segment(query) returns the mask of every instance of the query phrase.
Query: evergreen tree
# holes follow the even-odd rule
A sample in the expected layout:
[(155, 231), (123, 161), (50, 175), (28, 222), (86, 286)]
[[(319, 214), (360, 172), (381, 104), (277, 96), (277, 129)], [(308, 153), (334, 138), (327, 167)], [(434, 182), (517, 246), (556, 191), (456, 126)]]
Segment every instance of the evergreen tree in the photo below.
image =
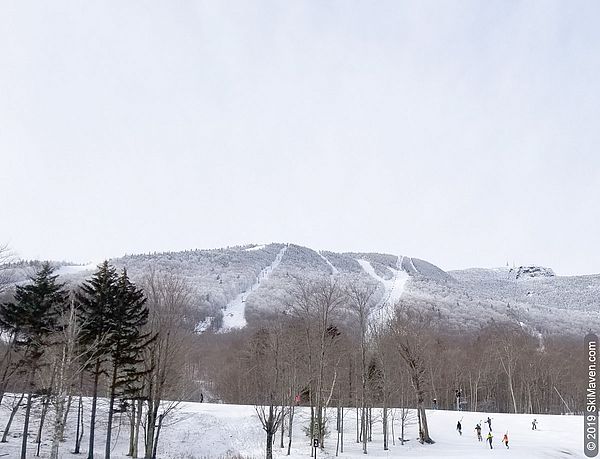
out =
[(149, 310), (145, 305), (146, 301), (143, 291), (130, 282), (126, 271), (124, 268), (118, 280), (113, 308), (109, 319), (111, 330), (109, 335), (111, 372), (109, 408), (105, 454), (105, 459), (110, 459), (111, 449), (112, 425), (115, 410), (114, 405), (116, 397), (130, 395), (139, 391), (138, 385), (146, 371), (141, 364), (144, 362), (142, 350), (151, 341), (150, 334), (143, 331), (148, 320)]
[(94, 376), (88, 452), (88, 459), (93, 459), (94, 455), (95, 427), (99, 379), (103, 371), (103, 364), (109, 356), (110, 344), (110, 338), (115, 322), (113, 316), (117, 299), (117, 291), (118, 275), (114, 267), (110, 265), (108, 261), (104, 261), (99, 267), (91, 279), (83, 283), (76, 295), (81, 324), (81, 344), (87, 347), (91, 356), (89, 369)]
[(17, 286), (14, 297), (14, 301), (0, 305), (0, 328), (14, 337), (14, 344), (23, 351), (20, 365), (24, 370), (28, 386), (28, 392), (22, 440), (21, 458), (25, 459), (33, 392), (35, 388), (34, 383), (36, 373), (42, 365), (42, 359), (47, 347), (50, 343), (50, 337), (58, 328), (63, 313), (67, 307), (68, 292), (64, 289), (64, 284), (57, 283), (58, 276), (53, 275), (54, 269), (49, 263), (45, 262), (31, 279), (32, 283), (24, 286)]

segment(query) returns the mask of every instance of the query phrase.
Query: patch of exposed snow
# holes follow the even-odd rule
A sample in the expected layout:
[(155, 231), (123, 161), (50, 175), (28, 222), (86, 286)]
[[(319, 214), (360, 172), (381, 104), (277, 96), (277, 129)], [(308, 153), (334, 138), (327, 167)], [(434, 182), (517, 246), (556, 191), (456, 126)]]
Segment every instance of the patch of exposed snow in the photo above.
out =
[(264, 249), (267, 246), (263, 245), (259, 245), (255, 246), (245, 249), (245, 251), (252, 251)]
[(195, 330), (196, 333), (202, 333), (209, 329), (212, 324), (214, 317), (212, 316), (207, 316), (205, 319), (196, 325)]

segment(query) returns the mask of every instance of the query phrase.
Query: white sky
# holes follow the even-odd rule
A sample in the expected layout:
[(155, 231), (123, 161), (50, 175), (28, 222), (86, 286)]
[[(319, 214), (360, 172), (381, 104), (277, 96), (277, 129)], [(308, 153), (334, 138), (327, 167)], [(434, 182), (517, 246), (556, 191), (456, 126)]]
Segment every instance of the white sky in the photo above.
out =
[(0, 242), (7, 242), (23, 257), (87, 261), (130, 253), (216, 247), (253, 242), (291, 242), (333, 251), (377, 251), (421, 257), (446, 269), (532, 263), (552, 266), (559, 274), (600, 273), (600, 125), (600, 5), (596, 2), (436, 1), (432, 2), (272, 1), (42, 1), (4, 0), (0, 5)]

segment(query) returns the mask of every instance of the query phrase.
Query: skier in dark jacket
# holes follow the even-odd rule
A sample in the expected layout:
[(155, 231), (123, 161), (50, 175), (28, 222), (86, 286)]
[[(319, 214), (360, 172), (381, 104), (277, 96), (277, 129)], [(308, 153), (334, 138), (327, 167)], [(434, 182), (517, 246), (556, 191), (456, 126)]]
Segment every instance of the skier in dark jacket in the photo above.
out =
[(535, 418), (532, 422), (532, 430), (537, 430), (537, 421)]
[(490, 432), (492, 431), (491, 423), (491, 419), (488, 415), (488, 417), (486, 421), (487, 425), (488, 424)]
[(477, 424), (475, 428), (477, 435), (478, 441), (482, 441), (481, 428), (480, 424)]
[(459, 433), (459, 435), (462, 435), (462, 426), (460, 420), (457, 422), (457, 426), (456, 428)]

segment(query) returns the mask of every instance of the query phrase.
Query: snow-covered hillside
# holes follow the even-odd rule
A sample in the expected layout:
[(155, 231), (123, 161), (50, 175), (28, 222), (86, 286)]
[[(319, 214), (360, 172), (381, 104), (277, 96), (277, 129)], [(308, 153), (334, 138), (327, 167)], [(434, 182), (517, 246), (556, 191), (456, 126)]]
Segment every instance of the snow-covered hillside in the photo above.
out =
[[(538, 422), (538, 430), (531, 431), (532, 415), (491, 414), (493, 433), (493, 452), (486, 443), (477, 441), (474, 427), (487, 417), (488, 413), (441, 411), (428, 411), (428, 420), (434, 445), (421, 445), (416, 441), (417, 429), (415, 424), (410, 425), (404, 438), (410, 440), (402, 446), (398, 440), (400, 429), (397, 416), (394, 425), (394, 444), (390, 441), (389, 451), (383, 451), (380, 415), (379, 410), (374, 410), (373, 441), (368, 444), (369, 457), (455, 458), (505, 457), (515, 459), (554, 458), (583, 458), (583, 418), (579, 416), (534, 415)], [(265, 454), (265, 436), (253, 406), (241, 405), (182, 403), (162, 432), (157, 456), (162, 459), (238, 458), (262, 458)], [(279, 449), (279, 434), (275, 440), (274, 457), (306, 458), (310, 456), (309, 440), (302, 429), (308, 425), (309, 409), (298, 407), (295, 418), (291, 456), (285, 456), (286, 449)], [(365, 457), (356, 441), (356, 411), (345, 409), (344, 424), (344, 452), (338, 457), (355, 458)], [(128, 420), (126, 415), (119, 415), (115, 432), (112, 457), (116, 459), (125, 459), (128, 451)], [(0, 457), (17, 458), (20, 450), (20, 435), (21, 419), (16, 417), (8, 443), (0, 444)], [(326, 441), (325, 451), (318, 451), (318, 457), (334, 457), (336, 447), (335, 410), (330, 410), (328, 414), (330, 434)], [(74, 417), (71, 417), (61, 449), (61, 459), (82, 457), (70, 453), (74, 440)], [(97, 458), (103, 457), (105, 402), (101, 400), (96, 449), (100, 453)], [(31, 426), (32, 440), (29, 446), (32, 458), (36, 447), (34, 442), (37, 422)], [(41, 458), (48, 458), (49, 440), (44, 434)], [(4, 426), (8, 415), (4, 405), (0, 411), (0, 425)], [(510, 449), (506, 449), (500, 442), (504, 432), (508, 432)], [(458, 420), (462, 420), (463, 430), (462, 437), (455, 429)], [(87, 434), (82, 443), (84, 453), (87, 447)], [(487, 425), (482, 423), (484, 437), (487, 433)], [(288, 439), (284, 437), (286, 447)]]
[[(378, 285), (373, 299), (377, 305), (390, 307), (399, 299), (405, 299), (435, 314), (450, 327), (467, 327), (476, 328), (494, 321), (514, 321), (537, 333), (559, 333), (582, 334), (590, 327), (600, 328), (600, 275), (557, 277), (550, 268), (527, 266), (514, 269), (474, 269), (446, 272), (429, 262), (407, 256), (372, 253), (342, 253), (319, 251), (293, 244), (271, 243), (218, 249), (131, 255), (111, 260), (118, 267), (126, 267), (134, 279), (142, 277), (150, 268), (180, 273), (191, 287), (193, 305), (198, 313), (198, 331), (232, 330), (264, 318), (288, 305), (293, 285), (297, 277), (319, 278), (334, 277), (342, 284), (351, 282)], [(93, 273), (93, 264), (77, 266), (61, 263), (58, 273), (63, 281), (75, 285)], [(24, 281), (34, 268), (30, 266), (16, 271), (17, 280)]]

